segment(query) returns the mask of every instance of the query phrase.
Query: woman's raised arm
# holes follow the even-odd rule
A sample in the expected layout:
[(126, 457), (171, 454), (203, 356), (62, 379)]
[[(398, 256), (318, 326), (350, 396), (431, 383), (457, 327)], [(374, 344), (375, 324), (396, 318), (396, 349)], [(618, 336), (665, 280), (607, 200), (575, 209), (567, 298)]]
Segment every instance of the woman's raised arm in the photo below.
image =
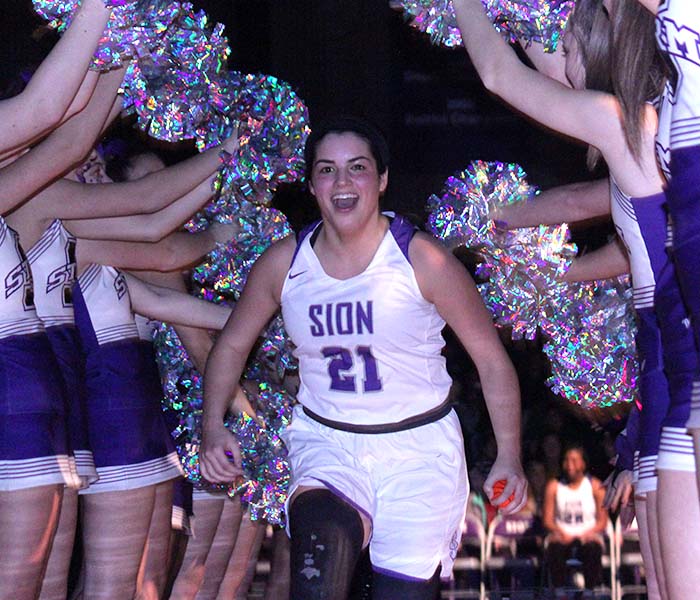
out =
[(500, 227), (508, 229), (537, 226), (541, 224), (550, 225), (557, 225), (563, 223), (570, 223), (610, 215), (610, 190), (608, 177), (600, 180), (585, 182), (579, 182), (555, 187), (545, 191), (528, 201), (499, 207), (490, 214), (491, 218), (499, 222)]
[(72, 167), (82, 161), (92, 148), (114, 106), (115, 99), (124, 76), (124, 69), (117, 69), (100, 75), (97, 85), (88, 105), (84, 110), (61, 125), (45, 139), (27, 152), (0, 169), (0, 186), (4, 192), (0, 196), (0, 213), (5, 214), (59, 178)]
[(465, 47), (485, 87), (513, 107), (544, 126), (592, 145), (604, 152), (606, 148), (625, 148), (625, 142), (619, 115), (619, 105), (614, 96), (600, 92), (572, 89), (523, 64), (515, 52), (492, 26), (485, 13), (480, 0), (452, 0)]
[(0, 152), (4, 153), (9, 150), (20, 149), (58, 125), (68, 112), (77, 112), (83, 108), (90, 96), (89, 91), (94, 82), (94, 76), (88, 74), (88, 66), (106, 25), (110, 12), (101, 0), (83, 0), (74, 17), (70, 26), (47, 57), (43, 61), (23, 91), (19, 95), (0, 102)]

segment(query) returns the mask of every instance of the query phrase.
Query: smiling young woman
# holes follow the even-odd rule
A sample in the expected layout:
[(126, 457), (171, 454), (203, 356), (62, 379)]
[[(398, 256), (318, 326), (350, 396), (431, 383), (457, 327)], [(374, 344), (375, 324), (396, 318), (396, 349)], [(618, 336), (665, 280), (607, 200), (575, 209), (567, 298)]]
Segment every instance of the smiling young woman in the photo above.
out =
[[(526, 500), (526, 482), (519, 459), (520, 418), (518, 381), (475, 287), (460, 261), (401, 217), (378, 211), (388, 181), (388, 148), (382, 136), (366, 122), (343, 117), (315, 129), (306, 146), (309, 188), (319, 204), (322, 219), (299, 234), (273, 245), (255, 264), (240, 301), (207, 362), (201, 471), (211, 481), (231, 481), (240, 465), (238, 442), (222, 424), (228, 398), (237, 386), (248, 352), (268, 320), (280, 307), (300, 364), (301, 385), (292, 422), (283, 435), (293, 475), (288, 500), (291, 558), (292, 599), (346, 598), (353, 569), (363, 547), (370, 544), (374, 571), (373, 593), (376, 599), (433, 599), (441, 577), (449, 577), (468, 492), (462, 432), (455, 414), (446, 400), (451, 382), (440, 350), (444, 346), (441, 331), (447, 321), (477, 364), (500, 452), (484, 488), (496, 504), (501, 496), (514, 498), (503, 512), (517, 512)], [(507, 480), (506, 488), (494, 499), (496, 480)]]

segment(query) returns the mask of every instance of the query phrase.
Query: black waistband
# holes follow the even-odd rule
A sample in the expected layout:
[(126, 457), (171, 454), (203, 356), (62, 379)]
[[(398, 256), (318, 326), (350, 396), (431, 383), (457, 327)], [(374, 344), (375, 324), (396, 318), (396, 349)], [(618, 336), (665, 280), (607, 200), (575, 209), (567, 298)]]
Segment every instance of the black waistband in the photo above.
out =
[(339, 430), (348, 432), (366, 434), (377, 434), (390, 433), (407, 430), (429, 424), (439, 420), (446, 416), (452, 410), (452, 406), (450, 402), (446, 401), (444, 403), (426, 412), (410, 417), (398, 422), (393, 423), (366, 425), (354, 424), (330, 420), (318, 415), (306, 407), (302, 407), (304, 413), (314, 420), (328, 427)]

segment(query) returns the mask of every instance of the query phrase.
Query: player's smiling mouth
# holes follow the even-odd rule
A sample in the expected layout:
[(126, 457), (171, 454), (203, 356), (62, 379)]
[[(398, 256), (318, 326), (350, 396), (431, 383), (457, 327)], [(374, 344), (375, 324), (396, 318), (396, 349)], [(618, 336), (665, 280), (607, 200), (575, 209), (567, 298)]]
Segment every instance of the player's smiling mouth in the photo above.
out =
[(336, 194), (331, 197), (331, 201), (334, 207), (339, 210), (348, 210), (352, 209), (356, 205), (359, 200), (359, 196), (356, 194), (343, 193), (345, 194)]

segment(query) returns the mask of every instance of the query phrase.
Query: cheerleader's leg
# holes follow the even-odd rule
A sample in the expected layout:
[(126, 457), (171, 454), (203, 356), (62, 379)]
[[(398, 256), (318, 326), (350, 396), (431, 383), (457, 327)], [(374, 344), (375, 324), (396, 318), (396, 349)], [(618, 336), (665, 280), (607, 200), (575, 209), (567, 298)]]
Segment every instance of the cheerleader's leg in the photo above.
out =
[(700, 506), (694, 473), (680, 470), (661, 469), (659, 473), (658, 504), (658, 512), (662, 559), (667, 576), (666, 583), (669, 600), (687, 600), (696, 596), (700, 579), (700, 561), (696, 560), (700, 552)]
[(243, 515), (243, 507), (237, 498), (231, 499), (227, 497), (223, 508), (212, 544), (205, 563), (205, 576), (196, 600), (214, 600), (217, 596), (233, 552), (240, 529)]
[(193, 535), (188, 541), (183, 561), (174, 583), (170, 598), (172, 600), (192, 600), (197, 596), (205, 576), (205, 565), (226, 503), (231, 501), (225, 497), (204, 497), (201, 492), (195, 491), (193, 503)]
[(642, 545), (641, 534), (642, 527), (641, 523), (644, 519), (647, 541), (650, 547), (651, 557), (650, 568), (647, 568), (647, 563), (645, 558), (645, 574), (647, 585), (647, 592), (649, 600), (656, 598), (666, 600), (668, 597), (661, 553), (660, 538), (658, 524), (658, 496), (657, 490), (646, 494), (646, 502), (642, 503), (643, 509), (643, 514), (637, 513), (637, 520), (640, 525), (640, 546)]
[(133, 598), (136, 592), (137, 578), (144, 551), (154, 509), (157, 485), (150, 485), (129, 490), (115, 491), (86, 494), (82, 496), (82, 516), (84, 559), (84, 598), (92, 600), (111, 600), (117, 598)]
[(0, 597), (16, 600), (33, 600), (38, 597), (55, 533), (58, 525), (64, 486), (55, 484), (10, 491), (0, 491), (0, 546), (2, 553), (0, 576)]
[(145, 550), (138, 578), (136, 599), (141, 600), (157, 600), (163, 596), (167, 581), (169, 560), (169, 552), (173, 495), (173, 481), (167, 481), (156, 485), (154, 508), (148, 533)]
[[(260, 548), (265, 535), (266, 523), (258, 521), (252, 521), (247, 511), (242, 516), (240, 525), (233, 550), (217, 595), (217, 600), (246, 600), (248, 590), (255, 574), (255, 569)], [(238, 500), (234, 497), (233, 502)]]
[(285, 530), (281, 528), (275, 528), (273, 535), (273, 553), (270, 573), (265, 591), (265, 600), (274, 600), (278, 598), (285, 598), (289, 597), (290, 591), (290, 543), (289, 538)]
[(78, 514), (78, 493), (76, 489), (64, 488), (60, 516), (49, 557), (48, 562), (41, 589), (40, 600), (63, 600), (67, 597), (69, 572), (75, 537)]

